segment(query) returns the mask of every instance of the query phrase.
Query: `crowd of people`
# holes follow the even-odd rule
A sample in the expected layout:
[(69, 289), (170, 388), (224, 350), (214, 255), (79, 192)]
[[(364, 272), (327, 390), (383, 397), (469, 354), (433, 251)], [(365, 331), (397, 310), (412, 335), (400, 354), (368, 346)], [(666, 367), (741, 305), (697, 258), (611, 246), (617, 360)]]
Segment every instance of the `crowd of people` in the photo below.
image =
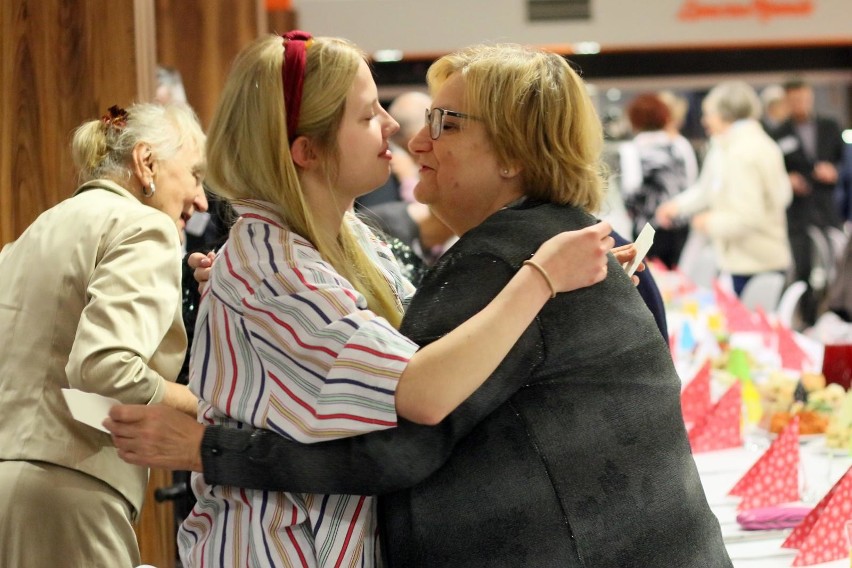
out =
[[(710, 510), (693, 461), (680, 408), (681, 383), (669, 353), (662, 300), (647, 269), (631, 277), (622, 269), (637, 254), (630, 242), (646, 222), (658, 228), (651, 255), (674, 269), (689, 238), (706, 238), (738, 294), (757, 273), (774, 272), (812, 284), (802, 306), (802, 320), (811, 324), (824, 308), (849, 318), (849, 258), (826, 291), (813, 288), (810, 228), (844, 230), (836, 191), (852, 181), (837, 123), (814, 112), (812, 87), (798, 80), (762, 93), (737, 80), (711, 88), (700, 108), (710, 147), (700, 158), (681, 133), (687, 102), (672, 92), (641, 93), (626, 108), (634, 134), (620, 149), (616, 174), (633, 233), (621, 235), (602, 217), (609, 175), (602, 166), (605, 133), (586, 85), (563, 56), (516, 44), (475, 45), (441, 57), (428, 68), (425, 90), (405, 93), (384, 109), (365, 53), (346, 39), (292, 32), (260, 37), (240, 52), (230, 72), (206, 137), (179, 88), (174, 70), (164, 69), (157, 103), (117, 107), (78, 128), (72, 149), (82, 185), (0, 251), (0, 330), (20, 340), (0, 346), (0, 475), (1, 480), (0, 565), (34, 567), (68, 565), (132, 568), (141, 562), (132, 524), (141, 510), (148, 466), (190, 471), (194, 504), (176, 532), (182, 566), (515, 567), (646, 566), (731, 567), (718, 521)], [(61, 395), (69, 387), (117, 399), (101, 432), (74, 420)], [(52, 547), (24, 536), (35, 523), (51, 533)], [(223, 211), (187, 229), (216, 202)]]
[[(650, 253), (669, 268), (713, 261), (714, 274), (730, 277), (734, 291), (740, 295), (753, 276), (771, 271), (782, 275), (786, 285), (802, 280), (808, 287), (799, 304), (797, 323), (800, 329), (813, 325), (825, 310), (835, 310), (837, 293), (850, 284), (843, 270), (850, 212), (852, 153), (843, 141), (838, 122), (815, 111), (813, 87), (801, 79), (792, 78), (784, 83), (766, 86), (760, 93), (743, 81), (726, 81), (709, 90), (701, 102), (701, 122), (707, 137), (701, 144), (680, 141), (677, 117), (683, 117), (685, 100), (669, 91), (640, 93), (626, 107), (633, 133), (617, 143), (618, 160), (614, 162), (614, 182), (624, 202), (635, 236), (648, 220), (657, 228), (657, 237)], [(691, 173), (697, 149), (702, 169), (696, 178)], [(702, 256), (696, 254), (706, 246), (713, 253)], [(672, 248), (672, 234), (676, 234), (676, 248)], [(673, 118), (674, 128), (665, 124)], [(689, 258), (679, 259), (684, 250)]]

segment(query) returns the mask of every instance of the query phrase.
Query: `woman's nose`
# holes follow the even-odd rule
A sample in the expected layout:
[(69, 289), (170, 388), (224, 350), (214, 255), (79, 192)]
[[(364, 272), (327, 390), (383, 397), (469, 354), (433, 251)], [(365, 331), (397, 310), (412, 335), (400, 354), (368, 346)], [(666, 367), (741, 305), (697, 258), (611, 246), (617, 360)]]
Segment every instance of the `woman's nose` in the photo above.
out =
[(399, 131), (400, 127), (399, 123), (385, 111), (383, 110), (386, 118), (385, 129), (385, 138), (389, 138)]
[(199, 189), (193, 202), (196, 211), (203, 212), (207, 212), (209, 204), (206, 194), (203, 187)]
[(408, 149), (412, 154), (425, 152), (431, 150), (432, 142), (429, 132), (429, 125), (425, 125), (409, 140)]

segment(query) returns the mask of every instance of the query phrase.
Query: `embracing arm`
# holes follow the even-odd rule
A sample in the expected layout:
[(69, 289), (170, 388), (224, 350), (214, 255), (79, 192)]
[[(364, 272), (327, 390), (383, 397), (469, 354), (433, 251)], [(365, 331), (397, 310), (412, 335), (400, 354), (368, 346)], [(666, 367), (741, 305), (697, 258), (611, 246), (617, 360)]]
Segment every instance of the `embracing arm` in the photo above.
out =
[[(413, 354), (399, 377), (394, 397), (397, 416), (422, 424), (437, 424), (468, 397), (487, 379), (550, 297), (552, 289), (541, 274), (532, 266), (523, 266), (487, 306), (440, 339)], [(548, 273), (556, 292), (565, 292), (600, 282), (606, 275), (606, 259), (614, 241), (609, 236), (611, 228), (607, 222), (602, 222), (580, 230), (563, 232), (543, 243), (532, 259)], [(189, 263), (196, 271), (196, 277), (202, 286), (209, 276), (210, 258), (197, 253), (190, 256)], [(479, 287), (477, 282), (471, 289)]]
[[(490, 376), (551, 296), (552, 291), (544, 276), (533, 266), (523, 265), (488, 305), (447, 334), (415, 353), (402, 373), (395, 397), (396, 408), (399, 415), (414, 422), (433, 425), (438, 423), (467, 398)], [(611, 228), (608, 223), (602, 222), (581, 230), (561, 233), (547, 241), (536, 251), (533, 259), (549, 275), (556, 292), (569, 291), (599, 282), (606, 276), (607, 253), (612, 247)], [(490, 277), (487, 266), (480, 270), (471, 266), (467, 268), (474, 281), (469, 283), (469, 293), (482, 288), (482, 282)], [(460, 275), (455, 274), (448, 279), (457, 289), (456, 279)]]
[[(541, 355), (541, 338), (537, 323), (529, 326), (513, 349), (489, 379), (466, 401), (437, 426), (428, 427), (401, 420), (396, 428), (315, 444), (293, 443), (269, 431), (251, 431), (218, 427), (204, 427), (165, 408), (133, 406), (114, 406), (105, 424), (111, 432), (122, 458), (132, 463), (179, 469), (201, 470), (202, 462), (206, 481), (213, 484), (224, 484), (258, 489), (328, 493), (372, 494), (396, 490), (417, 483), (441, 466), (450, 454), (456, 442), (527, 382)], [(490, 257), (471, 257), (440, 274), (440, 282), (451, 281), (453, 286), (443, 287), (433, 279), (412, 304), (409, 315), (421, 321), (438, 317), (441, 321), (417, 332), (432, 339), (481, 310), (513, 276), (513, 268)], [(470, 301), (472, 295), (480, 300), (476, 303)]]

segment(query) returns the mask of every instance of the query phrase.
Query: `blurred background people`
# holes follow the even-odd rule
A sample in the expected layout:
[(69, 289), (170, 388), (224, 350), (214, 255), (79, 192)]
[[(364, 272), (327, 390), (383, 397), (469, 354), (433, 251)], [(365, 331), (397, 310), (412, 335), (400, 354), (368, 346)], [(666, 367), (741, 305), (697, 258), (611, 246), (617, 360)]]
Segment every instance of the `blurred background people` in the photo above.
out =
[[(666, 129), (670, 127), (671, 113), (668, 107), (657, 94), (648, 92), (638, 95), (628, 104), (627, 111), (634, 134), (633, 140), (620, 146), (621, 190), (627, 211), (633, 221), (633, 239), (640, 232), (646, 223), (651, 222), (655, 225), (654, 214), (658, 206), (684, 191), (690, 184), (687, 169), (687, 161), (695, 162), (695, 155), (688, 143), (685, 150), (683, 142), (677, 142)], [(658, 259), (670, 269), (676, 266), (689, 233), (688, 223), (682, 219), (673, 218), (664, 226), (659, 226), (648, 256)]]
[[(793, 279), (808, 282), (808, 289), (801, 299), (801, 315), (805, 324), (812, 325), (818, 315), (819, 305), (823, 298), (824, 290), (818, 289), (811, 277), (814, 267), (815, 247), (814, 238), (821, 238), (808, 230), (810, 226), (825, 234), (828, 227), (842, 227), (841, 218), (835, 198), (835, 188), (839, 178), (838, 167), (842, 159), (844, 150), (839, 125), (834, 119), (818, 115), (814, 110), (814, 95), (812, 87), (801, 79), (791, 79), (783, 84), (790, 115), (772, 134), (782, 151), (793, 192), (793, 198), (787, 211), (789, 238), (794, 261)], [(830, 244), (830, 238), (825, 237), (826, 242)]]
[[(132, 523), (140, 512), (149, 472), (120, 460), (108, 434), (73, 419), (60, 389), (73, 388), (135, 404), (164, 404), (194, 415), (197, 401), (186, 387), (175, 383), (187, 347), (180, 306), (181, 238), (187, 220), (208, 206), (200, 183), (204, 174), (204, 136), (193, 112), (187, 106), (142, 104), (124, 110), (113, 106), (102, 119), (88, 121), (76, 130), (71, 150), (83, 184), (70, 197), (40, 215), (19, 238), (0, 251), (0, 335), (8, 340), (0, 345), (0, 529), (0, 566), (37, 568), (79, 566), (131, 568), (141, 561)], [(34, 538), (31, 531), (36, 527), (41, 537)]]
[(785, 91), (783, 86), (778, 84), (772, 84), (765, 87), (760, 93), (760, 97), (763, 109), (761, 119), (761, 123), (766, 131), (771, 135), (785, 122), (788, 120), (790, 113)]
[(697, 158), (693, 144), (681, 133), (689, 107), (689, 102), (687, 98), (669, 90), (664, 90), (657, 93), (658, 97), (668, 107), (670, 115), (664, 129), (671, 139), (675, 152), (683, 158), (685, 167), (686, 187), (691, 186), (697, 179), (699, 170)]
[(156, 69), (156, 87), (154, 100), (161, 104), (188, 104), (187, 97), (181, 74), (177, 69), (168, 66), (158, 65)]
[(785, 211), (792, 194), (779, 148), (765, 132), (757, 119), (760, 115), (760, 102), (755, 90), (744, 82), (732, 81), (719, 84), (708, 93), (702, 104), (703, 122), (712, 142), (698, 182), (686, 191), (660, 206), (655, 213), (660, 226), (666, 226), (681, 216), (690, 216), (693, 230), (707, 235), (712, 243), (719, 268), (732, 276), (735, 293), (740, 294), (751, 277), (762, 272), (784, 272), (789, 268), (791, 258), (787, 236)]

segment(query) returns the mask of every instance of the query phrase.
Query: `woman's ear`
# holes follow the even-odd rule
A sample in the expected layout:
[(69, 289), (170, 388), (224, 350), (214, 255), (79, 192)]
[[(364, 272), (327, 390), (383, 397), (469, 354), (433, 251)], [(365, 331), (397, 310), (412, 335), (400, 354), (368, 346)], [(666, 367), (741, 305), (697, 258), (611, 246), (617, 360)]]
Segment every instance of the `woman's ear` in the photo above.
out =
[(501, 167), (500, 172), (501, 177), (505, 179), (510, 179), (515, 177), (521, 173), (522, 169), (521, 167), (515, 164), (509, 164)]
[(291, 155), (296, 166), (304, 170), (309, 170), (316, 166), (319, 160), (317, 154), (314, 149), (311, 140), (305, 136), (298, 136), (292, 143), (290, 147)]
[(155, 164), (150, 146), (140, 142), (134, 146), (131, 156), (131, 169), (133, 173), (143, 187), (147, 187), (150, 182), (154, 178), (155, 174), (154, 170)]

